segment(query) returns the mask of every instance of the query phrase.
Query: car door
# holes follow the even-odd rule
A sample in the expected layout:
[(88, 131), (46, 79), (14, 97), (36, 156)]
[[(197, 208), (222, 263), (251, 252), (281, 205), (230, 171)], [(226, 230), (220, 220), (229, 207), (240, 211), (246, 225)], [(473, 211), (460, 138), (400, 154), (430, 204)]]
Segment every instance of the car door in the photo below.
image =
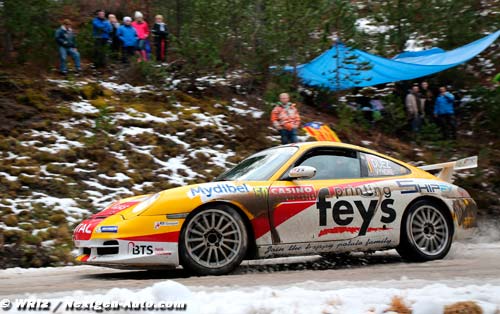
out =
[[(317, 147), (306, 152), (294, 164), (278, 181), (273, 182), (269, 190), (269, 197), (270, 221), (273, 231), (273, 244), (280, 244), (323, 241), (345, 240), (364, 235), (370, 230), (371, 222), (377, 210), (381, 208), (381, 198), (382, 190), (373, 190), (373, 187), (367, 188), (374, 180), (364, 174), (359, 152), (351, 149), (324, 147)], [(301, 179), (293, 180), (286, 177), (289, 170), (296, 166), (313, 166), (317, 171), (315, 176), (309, 179)], [(382, 217), (392, 216), (389, 208), (387, 213)], [(387, 208), (391, 204), (385, 204)]]

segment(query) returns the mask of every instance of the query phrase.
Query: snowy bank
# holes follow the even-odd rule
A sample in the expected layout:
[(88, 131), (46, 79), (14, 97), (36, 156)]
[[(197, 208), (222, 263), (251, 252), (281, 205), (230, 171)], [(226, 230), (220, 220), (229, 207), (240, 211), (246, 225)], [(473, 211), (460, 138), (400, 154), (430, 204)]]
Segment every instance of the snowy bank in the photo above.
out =
[[(351, 287), (347, 288), (340, 282), (329, 282), (329, 289), (321, 290), (316, 289), (312, 281), (310, 287), (279, 287), (229, 288), (221, 290), (214, 290), (201, 287), (189, 288), (177, 282), (169, 280), (157, 283), (149, 287), (135, 291), (121, 288), (115, 288), (101, 293), (76, 291), (60, 293), (56, 296), (26, 295), (25, 298), (42, 298), (50, 300), (52, 305), (63, 304), (55, 313), (64, 313), (64, 306), (75, 300), (82, 303), (89, 303), (106, 304), (106, 302), (122, 302), (119, 304), (127, 304), (132, 301), (153, 304), (163, 302), (186, 302), (186, 313), (224, 314), (228, 313), (267, 313), (271, 314), (286, 313), (386, 313), (392, 311), (395, 300), (399, 300), (415, 314), (437, 313), (443, 313), (446, 306), (463, 301), (472, 301), (480, 307), (485, 314), (490, 314), (498, 313), (500, 302), (500, 286), (492, 285), (471, 285), (460, 287), (452, 287), (442, 284), (432, 284), (419, 288), (383, 288), (376, 286)], [(18, 311), (13, 307), (9, 312), (14, 314)], [(126, 313), (128, 310), (122, 310), (117, 313)]]

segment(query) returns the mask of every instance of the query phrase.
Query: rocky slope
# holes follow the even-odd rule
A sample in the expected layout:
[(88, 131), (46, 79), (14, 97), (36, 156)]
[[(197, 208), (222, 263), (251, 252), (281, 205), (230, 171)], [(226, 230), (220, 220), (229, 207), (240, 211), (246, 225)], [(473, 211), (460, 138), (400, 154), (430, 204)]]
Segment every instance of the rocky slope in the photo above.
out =
[[(169, 84), (161, 88), (150, 86), (134, 86), (119, 83), (115, 76), (99, 80), (94, 77), (63, 79), (48, 78), (37, 80), (24, 76), (0, 75), (0, 267), (61, 265), (71, 263), (71, 231), (82, 218), (100, 209), (117, 198), (157, 191), (184, 184), (209, 181), (242, 158), (254, 152), (278, 144), (278, 136), (268, 128), (268, 106), (259, 98), (248, 94), (237, 81), (242, 79), (242, 73), (234, 73), (226, 77), (203, 77), (189, 82), (189, 89), (182, 86), (188, 82), (178, 79), (168, 80)], [(340, 137), (347, 142), (366, 146), (405, 160), (433, 162), (465, 157), (478, 149), (473, 136), (464, 136), (460, 150), (435, 146), (417, 148), (376, 131), (354, 129), (339, 132)], [(483, 146), (484, 168), (467, 174), (460, 182), (481, 193), (480, 205), (491, 211), (498, 210), (498, 151)], [(304, 121), (319, 120), (330, 123), (337, 122), (334, 118), (307, 106), (301, 106)]]

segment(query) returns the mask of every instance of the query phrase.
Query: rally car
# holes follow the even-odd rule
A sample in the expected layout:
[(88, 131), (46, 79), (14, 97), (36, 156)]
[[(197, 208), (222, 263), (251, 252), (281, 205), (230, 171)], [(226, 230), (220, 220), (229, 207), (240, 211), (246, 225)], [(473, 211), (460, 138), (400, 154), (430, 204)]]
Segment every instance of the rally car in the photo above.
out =
[[(117, 201), (80, 223), (74, 230), (74, 243), (79, 252), (77, 260), (88, 264), (124, 268), (182, 267), (196, 274), (218, 275), (230, 272), (244, 259), (252, 259), (296, 255), (341, 253), (355, 251), (373, 251), (395, 248), (404, 259), (411, 261), (427, 261), (443, 258), (448, 252), (454, 238), (475, 226), (477, 205), (465, 190), (451, 183), (453, 171), (477, 167), (477, 157), (470, 157), (457, 161), (418, 168), (390, 157), (362, 147), (332, 142), (310, 142), (274, 147), (257, 153), (247, 158), (212, 182), (178, 187), (150, 195), (131, 197)], [(426, 171), (440, 171), (435, 176)]]

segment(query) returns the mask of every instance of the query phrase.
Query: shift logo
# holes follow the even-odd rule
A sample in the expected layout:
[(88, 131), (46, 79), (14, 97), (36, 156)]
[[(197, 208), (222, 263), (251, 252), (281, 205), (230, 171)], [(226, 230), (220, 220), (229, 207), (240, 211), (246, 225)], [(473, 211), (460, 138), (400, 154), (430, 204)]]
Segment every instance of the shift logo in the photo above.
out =
[(452, 186), (448, 184), (435, 183), (431, 183), (424, 181), (420, 182), (413, 180), (400, 180), (396, 182), (401, 189), (402, 187), (401, 194), (420, 193), (428, 193), (447, 192), (451, 192)]
[[(354, 229), (359, 230), (358, 236), (364, 236), (369, 231), (380, 231), (379, 228), (368, 228), (374, 217), (376, 209), (380, 202), (380, 207), (383, 214), (380, 219), (380, 222), (384, 224), (389, 224), (395, 221), (396, 217), (396, 210), (392, 207), (394, 204), (394, 199), (390, 198), (386, 198), (382, 200), (376, 199), (370, 200), (369, 202), (358, 200), (351, 201), (345, 200), (335, 200), (334, 195), (332, 197), (328, 188), (322, 188), (319, 192), (316, 204), (319, 214), (319, 226), (327, 226), (327, 212), (331, 209), (332, 218), (334, 224), (340, 227), (349, 227), (347, 228), (339, 228), (340, 232), (352, 232)], [(355, 216), (355, 210), (358, 212), (362, 220), (361, 226), (352, 226)], [(320, 234), (326, 234), (323, 230)], [(380, 230), (386, 230), (384, 227)], [(326, 232), (330, 234), (335, 232)], [(332, 200), (327, 200), (329, 198)]]
[(128, 253), (134, 255), (152, 255), (153, 253), (153, 246), (151, 245), (140, 245), (133, 242), (129, 242), (128, 245)]
[(250, 191), (249, 187), (246, 184), (236, 185), (232, 183), (219, 183), (215, 184), (206, 184), (191, 188), (188, 194), (188, 198), (193, 198), (199, 195), (203, 200), (215, 197), (221, 195), (234, 194), (245, 193), (249, 193)]

